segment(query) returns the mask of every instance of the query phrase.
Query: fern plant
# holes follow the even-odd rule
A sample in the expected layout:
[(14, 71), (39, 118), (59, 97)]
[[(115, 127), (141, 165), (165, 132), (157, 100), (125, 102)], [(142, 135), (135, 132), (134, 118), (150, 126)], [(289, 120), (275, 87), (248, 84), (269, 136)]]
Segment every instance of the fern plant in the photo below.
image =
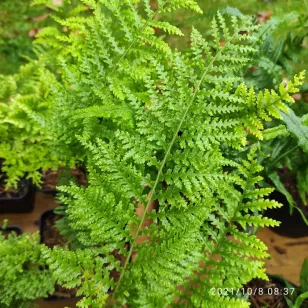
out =
[[(265, 168), (263, 174), (266, 182), (271, 182), (279, 192), (285, 196), (290, 206), (290, 215), (295, 207), (299, 210), (305, 222), (308, 223), (302, 210), (307, 203), (306, 196), (308, 192), (307, 175), (307, 130), (301, 119), (294, 114), (296, 113), (302, 116), (308, 113), (304, 103), (298, 102), (295, 104), (289, 104), (289, 112), (285, 113), (281, 113), (283, 119), (277, 120), (270, 124), (265, 136), (268, 141), (264, 142), (261, 147), (262, 156), (261, 157), (262, 163)], [(250, 85), (254, 85), (260, 89), (267, 87), (273, 87), (277, 89), (282, 78), (288, 79), (298, 67), (306, 62), (307, 52), (305, 46), (308, 34), (306, 25), (308, 16), (307, 7), (295, 6), (287, 13), (276, 13), (265, 23), (263, 23), (257, 33), (259, 40), (259, 52), (253, 57), (250, 72), (245, 74), (246, 82)], [(304, 91), (306, 84), (299, 90)], [(287, 27), (288, 31), (284, 31)], [(289, 183), (282, 183), (288, 181)]]
[[(257, 188), (262, 168), (257, 162), (254, 149), (241, 162), (226, 158), (225, 150), (233, 148), (240, 154), (250, 133), (262, 140), (263, 122), (282, 117), (279, 111), (289, 112), (285, 103), (293, 100), (290, 95), (296, 92), (303, 79), (303, 73), (275, 90), (259, 92), (247, 87), (236, 73), (245, 66), (256, 51), (254, 31), (258, 28), (250, 20), (233, 17), (230, 28), (220, 13), (213, 19), (211, 30), (213, 41), (208, 43), (196, 29), (192, 29), (190, 50), (184, 53), (171, 49), (162, 39), (155, 36), (154, 27), (181, 36), (180, 30), (168, 23), (156, 20), (156, 16), (182, 7), (202, 12), (194, 0), (158, 0), (154, 9), (147, 1), (129, 0), (124, 1), (82, 0), (92, 11), (92, 16), (85, 18), (76, 16), (66, 19), (57, 19), (60, 24), (70, 30), (65, 34), (49, 28), (39, 34), (38, 42), (59, 53), (58, 63), (61, 70), (59, 80), (54, 79), (49, 88), (53, 116), (49, 117), (50, 131), (58, 148), (73, 156), (82, 155), (86, 160), (89, 173), (89, 186), (83, 189), (74, 185), (59, 188), (63, 193), (62, 202), (66, 204), (67, 222), (84, 248), (74, 250), (58, 247), (52, 250), (44, 248), (44, 256), (58, 283), (67, 288), (79, 287), (78, 294), (83, 296), (78, 307), (122, 306), (145, 307), (188, 306), (193, 307), (249, 307), (248, 303), (232, 292), (255, 277), (266, 279), (262, 259), (268, 257), (265, 245), (252, 234), (243, 232), (244, 227), (274, 226), (278, 223), (257, 213), (262, 209), (280, 207), (277, 202), (266, 199), (272, 188)], [(214, 288), (227, 288), (230, 292), (222, 297), (214, 292)]]
[(16, 187), (20, 178), (26, 176), (32, 179), (34, 183), (40, 184), (42, 178), (39, 169), (56, 168), (66, 160), (63, 158), (62, 162), (60, 157), (55, 149), (51, 148), (50, 143), (51, 136), (46, 129), (44, 117), (48, 117), (49, 111), (48, 91), (49, 83), (48, 77), (45, 73), (44, 65), (40, 62), (34, 61), (21, 67), (18, 74), (5, 76), (0, 74), (0, 130), (1, 134), (0, 149), (0, 157), (3, 161), (1, 171), (7, 174), (7, 187), (11, 186)]
[[(0, 74), (7, 75), (12, 75), (18, 73), (20, 66), (27, 64), (31, 58), (36, 60), (41, 51), (36, 49), (33, 44), (35, 36), (41, 29), (52, 25), (55, 26), (55, 22), (51, 17), (53, 12), (56, 12), (62, 16), (67, 16), (71, 11), (72, 6), (75, 6), (76, 0), (67, 1), (51, 0), (46, 3), (46, 5), (31, 6), (32, 0), (2, 0), (0, 4)], [(81, 7), (79, 11), (86, 11), (87, 7)]]
[[(255, 32), (258, 28), (249, 19), (232, 17), (230, 28), (219, 12), (210, 26), (213, 39), (210, 43), (194, 28), (191, 34), (191, 48), (186, 52), (174, 51), (160, 38), (155, 35), (154, 27), (178, 35), (182, 35), (179, 29), (168, 23), (156, 19), (157, 15), (183, 8), (187, 8), (202, 13), (195, 0), (158, 0), (154, 8), (147, 1), (129, 0), (81, 0), (93, 12), (87, 18), (76, 15), (64, 19), (54, 18), (69, 31), (64, 33), (54, 28), (47, 28), (38, 35), (37, 43), (42, 44), (49, 54), (59, 54), (57, 76), (45, 69), (39, 80), (49, 89), (43, 101), (49, 106), (48, 113), (39, 113), (50, 138), (49, 149), (55, 149), (68, 160), (84, 159), (89, 173), (89, 187), (62, 186), (62, 201), (66, 206), (66, 222), (81, 245), (78, 249), (38, 247), (42, 255), (34, 262), (39, 263), (41, 256), (54, 276), (49, 283), (56, 281), (68, 289), (78, 287), (79, 307), (114, 307), (126, 305), (133, 307), (250, 307), (234, 290), (256, 277), (266, 279), (263, 259), (268, 257), (265, 245), (254, 235), (243, 231), (246, 227), (275, 226), (277, 222), (259, 214), (262, 209), (280, 207), (277, 202), (266, 199), (272, 188), (258, 188), (262, 167), (258, 164), (254, 147), (244, 159), (232, 160), (225, 154), (231, 149), (240, 155), (247, 142), (247, 136), (251, 134), (261, 140), (263, 136), (263, 122), (282, 117), (279, 111), (289, 112), (285, 102), (292, 101), (291, 94), (297, 92), (304, 76), (300, 74), (277, 90), (256, 91), (246, 86), (237, 72), (249, 62), (257, 47)], [(222, 295), (216, 293), (214, 288), (226, 288), (228, 292)], [(8, 276), (9, 283), (14, 280)]]
[(42, 297), (46, 297), (54, 292), (54, 286), (55, 282), (50, 271), (47, 266), (45, 261), (42, 257), (42, 252), (38, 234), (23, 234), (18, 236), (14, 233), (10, 233), (6, 238), (0, 231), (0, 291), (1, 295), (0, 300), (0, 307), (5, 308), (18, 307), (23, 308), (32, 307), (32, 300)]
[[(255, 35), (259, 38), (257, 45), (258, 52), (252, 56), (246, 68), (244, 68), (243, 73), (247, 85), (261, 89), (273, 87), (278, 90), (280, 80), (289, 78), (297, 68), (297, 67), (304, 64), (307, 53), (305, 46), (307, 37), (307, 28), (305, 25), (307, 21), (307, 11), (304, 5), (290, 5), (288, 14), (280, 7), (285, 5), (278, 3), (262, 9), (272, 10), (275, 12), (267, 11), (269, 20), (261, 24)], [(301, 123), (301, 119), (296, 116), (295, 113), (303, 116), (307, 113), (306, 102), (298, 102), (295, 104), (289, 104), (290, 110), (286, 113), (282, 113), (282, 119), (267, 123), (265, 127), (269, 127), (265, 134), (266, 142), (261, 143), (261, 159), (262, 163), (265, 168), (262, 173), (265, 181), (262, 185), (266, 187), (270, 181), (278, 191), (285, 195), (290, 205), (290, 213), (298, 205), (302, 206), (307, 204), (306, 195), (308, 191), (307, 180), (307, 146), (307, 142), (305, 125)], [(293, 176), (296, 183), (293, 188), (287, 188), (283, 182), (279, 173), (286, 173), (285, 169), (288, 173), (283, 176), (290, 179)], [(233, 9), (228, 7), (222, 11), (227, 15), (233, 12), (242, 15), (242, 13)], [(249, 138), (250, 146), (258, 142), (257, 138)], [(305, 83), (300, 91), (305, 91)], [(305, 217), (299, 208), (298, 208), (306, 222)], [(232, 153), (233, 157), (236, 157), (237, 153)]]

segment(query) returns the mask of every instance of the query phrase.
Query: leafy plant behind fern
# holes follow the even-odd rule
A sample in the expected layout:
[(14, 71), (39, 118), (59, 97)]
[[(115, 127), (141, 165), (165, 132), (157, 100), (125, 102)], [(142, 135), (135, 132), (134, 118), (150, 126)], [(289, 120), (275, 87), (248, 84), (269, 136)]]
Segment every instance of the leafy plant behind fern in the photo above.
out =
[(49, 88), (49, 84), (54, 77), (46, 72), (43, 64), (39, 61), (33, 61), (21, 67), (18, 74), (8, 76), (0, 75), (0, 131), (1, 135), (0, 146), (0, 157), (3, 161), (0, 171), (5, 173), (7, 178), (6, 187), (17, 187), (19, 180), (24, 177), (31, 178), (35, 184), (40, 184), (41, 180), (41, 176), (40, 169), (57, 168), (60, 164), (65, 162), (65, 158), (59, 156), (56, 150), (51, 147), (51, 137), (45, 126), (45, 119), (49, 117), (50, 111), (50, 107), (48, 98)]
[(194, 0), (159, 0), (155, 10), (145, 1), (107, 1), (82, 0), (94, 12), (90, 18), (74, 17), (57, 21), (70, 30), (67, 34), (57, 33), (55, 42), (54, 29), (40, 32), (38, 42), (58, 51), (61, 77), (58, 83), (55, 78), (50, 86), (53, 116), (49, 119), (50, 130), (57, 148), (73, 157), (80, 155), (86, 160), (89, 173), (89, 185), (86, 189), (73, 185), (60, 188), (63, 193), (62, 202), (66, 204), (67, 222), (85, 248), (74, 250), (60, 248), (44, 249), (44, 256), (59, 283), (68, 288), (78, 287), (82, 297), (78, 307), (122, 306), (144, 307), (190, 306), (195, 307), (249, 307), (248, 303), (235, 295), (221, 296), (213, 293), (213, 288), (238, 288), (255, 277), (266, 279), (262, 259), (268, 257), (265, 245), (253, 235), (243, 232), (246, 227), (274, 226), (278, 223), (261, 215), (253, 215), (262, 209), (279, 207), (279, 203), (264, 198), (273, 190), (269, 188), (258, 188), (262, 167), (258, 165), (254, 149), (240, 163), (226, 158), (225, 149), (233, 148), (240, 153), (246, 144), (248, 133), (262, 139), (263, 122), (281, 117), (279, 110), (287, 112), (285, 102), (292, 101), (291, 94), (296, 92), (303, 79), (303, 73), (276, 91), (255, 92), (254, 88), (247, 88), (237, 73), (241, 67), (245, 67), (256, 50), (254, 31), (258, 28), (248, 19), (232, 18), (232, 25), (227, 28), (225, 20), (219, 12), (213, 20), (211, 30), (213, 41), (208, 43), (196, 29), (192, 30), (190, 51), (183, 53), (172, 49), (161, 39), (155, 36), (154, 27), (179, 35), (180, 31), (169, 23), (157, 21), (156, 16), (182, 7), (202, 12)]

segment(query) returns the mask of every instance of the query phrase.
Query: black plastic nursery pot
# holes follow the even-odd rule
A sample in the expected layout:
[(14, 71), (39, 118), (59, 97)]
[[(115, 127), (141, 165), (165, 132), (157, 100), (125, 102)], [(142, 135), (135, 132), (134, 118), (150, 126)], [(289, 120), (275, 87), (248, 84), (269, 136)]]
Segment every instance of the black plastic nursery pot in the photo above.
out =
[[(298, 238), (308, 236), (308, 226), (307, 226), (298, 210), (294, 208), (291, 216), (290, 213), (290, 207), (286, 198), (284, 195), (277, 191), (275, 191), (270, 195), (270, 199), (273, 199), (284, 205), (278, 209), (272, 209), (266, 210), (264, 214), (265, 216), (276, 220), (281, 222), (280, 226), (272, 228), (271, 227), (272, 231), (282, 236), (293, 238)], [(302, 211), (308, 220), (308, 211)]]
[(0, 213), (25, 213), (32, 212), (34, 208), (35, 194), (35, 187), (30, 180), (22, 179), (19, 183), (18, 188), (15, 193), (2, 194), (2, 197), (0, 194)]
[(22, 229), (17, 226), (9, 226), (5, 228), (0, 227), (0, 232), (6, 234), (4, 235), (14, 232), (18, 235), (21, 235), (23, 233)]
[(53, 210), (47, 210), (41, 215), (39, 223), (39, 230), (41, 242), (50, 248), (52, 248), (57, 245), (62, 247), (65, 243), (65, 241), (58, 231), (55, 227), (55, 223), (59, 218), (60, 220), (61, 216), (56, 214), (55, 214)]

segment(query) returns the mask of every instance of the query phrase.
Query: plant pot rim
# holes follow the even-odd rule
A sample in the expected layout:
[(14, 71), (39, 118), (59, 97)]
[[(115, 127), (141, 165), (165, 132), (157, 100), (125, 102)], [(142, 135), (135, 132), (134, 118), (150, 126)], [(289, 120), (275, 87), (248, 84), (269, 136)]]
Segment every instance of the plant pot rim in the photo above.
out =
[(55, 195), (57, 193), (57, 189), (49, 189), (43, 188), (45, 189), (40, 189), (39, 191), (45, 194), (51, 195)]
[(6, 228), (0, 227), (0, 231), (6, 231), (4, 230), (11, 231), (17, 231), (15, 232), (19, 235), (23, 234), (23, 230), (18, 226), (12, 225), (8, 226)]
[(43, 231), (43, 222), (45, 218), (52, 214), (54, 214), (54, 209), (51, 209), (47, 210), (42, 213), (41, 214), (39, 220), (39, 228), (40, 240), (41, 244), (44, 244), (43, 239), (43, 235), (42, 237)]
[(18, 182), (24, 181), (26, 185), (25, 184), (25, 188), (22, 195), (21, 193), (20, 195), (15, 197), (16, 196), (8, 197), (1, 197), (0, 195), (0, 200), (6, 201), (13, 200), (20, 200), (22, 199), (29, 193), (31, 184), (32, 184), (32, 181), (29, 179), (22, 179)]

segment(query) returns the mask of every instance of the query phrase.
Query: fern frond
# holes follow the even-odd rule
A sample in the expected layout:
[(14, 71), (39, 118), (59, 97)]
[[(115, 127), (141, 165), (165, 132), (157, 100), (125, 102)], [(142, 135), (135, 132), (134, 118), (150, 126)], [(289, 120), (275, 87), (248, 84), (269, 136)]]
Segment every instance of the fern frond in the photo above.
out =
[[(256, 49), (250, 45), (257, 41), (253, 33), (258, 29), (249, 18), (233, 18), (230, 27), (219, 12), (212, 22), (213, 42), (207, 42), (196, 29), (192, 30), (190, 51), (183, 53), (172, 50), (152, 29), (156, 14), (180, 7), (187, 7), (198, 10), (194, 1), (158, 1), (158, 9), (153, 8), (142, 1), (139, 6), (147, 11), (146, 20), (134, 5), (138, 1), (88, 1), (84, 3), (93, 4), (93, 15), (84, 21), (82, 32), (74, 36), (73, 31), (78, 27), (76, 19), (71, 20), (71, 33), (59, 38), (63, 47), (59, 61), (61, 71), (58, 80), (53, 80), (51, 89), (52, 119), (49, 124), (55, 144), (74, 157), (79, 154), (87, 164), (89, 173), (89, 188), (78, 188), (73, 185), (61, 188), (64, 195), (62, 202), (66, 205), (67, 221), (79, 240), (86, 248), (71, 256), (82, 262), (83, 254), (92, 256), (91, 270), (98, 264), (99, 252), (91, 253), (92, 249), (102, 249), (101, 257), (111, 259), (110, 268), (103, 262), (98, 272), (107, 287), (100, 287), (99, 301), (95, 299), (95, 287), (100, 280), (92, 281), (88, 292), (83, 286), (86, 280), (77, 260), (70, 268), (80, 274), (81, 280), (71, 282), (81, 288), (79, 294), (91, 299), (91, 305), (98, 306), (107, 298), (101, 292), (107, 288), (113, 294), (107, 299), (106, 306), (127, 305), (137, 307), (166, 307), (182, 301), (193, 307), (241, 306), (246, 307), (246, 302), (231, 295), (227, 297), (212, 295), (210, 289), (220, 287), (238, 288), (255, 277), (265, 278), (262, 259), (268, 256), (264, 245), (254, 236), (244, 233), (241, 226), (277, 225), (275, 221), (255, 214), (259, 210), (275, 207), (279, 204), (263, 199), (273, 190), (255, 187), (262, 179), (259, 174), (262, 169), (251, 152), (245, 160), (228, 160), (225, 150), (242, 151), (250, 134), (262, 139), (263, 123), (281, 115), (279, 111), (287, 110), (285, 103), (301, 81), (301, 76), (282, 88), (280, 92), (266, 90), (259, 92), (246, 86), (238, 75), (238, 70), (245, 67)], [(71, 252), (60, 248), (55, 252), (47, 250), (46, 257), (53, 265), (57, 280), (65, 283), (70, 281), (63, 271), (61, 257), (66, 264)], [(120, 249), (123, 263), (112, 259), (115, 249)], [(117, 278), (111, 278), (111, 271), (116, 271)], [(126, 242), (131, 246), (126, 251)]]
[[(108, 296), (107, 293), (109, 288), (112, 284), (112, 280), (108, 279), (108, 274), (115, 266), (116, 262), (114, 256), (99, 257), (98, 255), (104, 253), (104, 250), (89, 249), (73, 251), (66, 250), (55, 247), (53, 250), (43, 249), (43, 256), (46, 261), (56, 280), (66, 288), (71, 289), (78, 286), (79, 288), (77, 295), (83, 295), (83, 298), (77, 303), (77, 307), (103, 307)], [(66, 275), (62, 275), (65, 271)]]
[[(47, 297), (54, 292), (55, 281), (43, 258), (42, 251), (42, 246), (39, 242), (39, 237), (37, 233), (33, 234), (23, 234), (18, 236), (14, 233), (10, 233), (6, 239), (1, 231), (0, 238), (0, 288), (1, 296), (0, 301), (1, 307), (7, 308), (12, 307), (30, 307), (32, 301), (38, 298)], [(26, 287), (27, 292), (24, 291)]]
[[(235, 192), (226, 185), (224, 191), (219, 194), (223, 199), (221, 204), (223, 215), (218, 210), (208, 217), (208, 226), (203, 229), (208, 242), (204, 244), (206, 252), (203, 258), (203, 266), (198, 271), (193, 281), (193, 284), (201, 285), (197, 292), (193, 292), (191, 296), (187, 296), (192, 290), (190, 286), (192, 282), (189, 279), (186, 285), (186, 290), (181, 296), (185, 301), (189, 300), (191, 305), (198, 303), (199, 307), (215, 306), (213, 303), (218, 297), (213, 291), (219, 288), (239, 288), (254, 277), (258, 277), (263, 279), (267, 279), (263, 268), (263, 263), (254, 258), (264, 258), (268, 257), (266, 246), (254, 235), (249, 235), (238, 229), (234, 223), (236, 222), (245, 227), (246, 223), (256, 226), (269, 224), (275, 226), (275, 222), (267, 218), (260, 216), (253, 216), (250, 214), (245, 214), (248, 210), (253, 211), (270, 207), (277, 207), (282, 205), (275, 202), (259, 199), (260, 195), (268, 194), (268, 191), (260, 191), (260, 194), (250, 194), (259, 179), (255, 174), (260, 169), (252, 153), (251, 153), (245, 163), (246, 167), (240, 173), (243, 181), (237, 182), (243, 187), (241, 191)], [(235, 294), (231, 294), (223, 297), (227, 302), (231, 299), (235, 300)], [(246, 304), (238, 299), (237, 299), (239, 307)], [(210, 225), (218, 226), (214, 230)], [(240, 277), (237, 272), (241, 272)], [(232, 191), (231, 195), (227, 193)]]
[[(20, 72), (17, 74), (8, 78), (2, 77), (0, 87), (4, 91), (0, 98), (1, 102), (1, 111), (0, 115), (1, 129), (0, 158), (4, 160), (1, 171), (6, 173), (7, 178), (6, 187), (17, 187), (20, 179), (26, 176), (32, 179), (34, 183), (39, 185), (41, 181), (40, 169), (56, 168), (63, 162), (59, 156), (50, 149), (51, 136), (46, 128), (46, 119), (49, 115), (48, 91), (47, 86), (51, 80), (45, 77), (43, 81), (39, 78), (43, 75), (45, 76), (45, 69), (41, 62), (32, 62), (20, 68)], [(13, 84), (7, 82), (7, 80), (14, 81)]]

